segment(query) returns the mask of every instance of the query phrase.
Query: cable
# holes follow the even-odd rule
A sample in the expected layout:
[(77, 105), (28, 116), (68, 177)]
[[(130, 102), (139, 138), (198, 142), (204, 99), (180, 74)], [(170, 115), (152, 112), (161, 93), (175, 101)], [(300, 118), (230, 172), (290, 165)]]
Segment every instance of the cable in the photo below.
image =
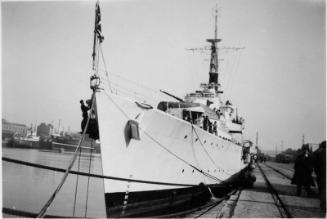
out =
[(141, 84), (130, 79), (128, 79), (120, 75), (113, 73), (108, 73), (111, 75), (116, 77), (121, 78), (121, 79), (133, 84), (137, 85), (137, 86), (147, 90), (149, 90), (156, 93), (161, 94), (160, 92), (154, 89), (147, 86)]
[[(198, 168), (188, 162), (171, 151), (163, 145), (157, 140), (153, 137), (145, 130), (140, 127), (140, 128), (144, 133), (147, 136), (158, 145), (169, 153), (176, 158), (188, 165), (207, 177), (217, 181), (221, 181), (223, 180), (216, 178), (218, 177), (213, 176)], [(131, 119), (130, 118), (124, 110), (116, 103), (113, 100), (110, 96), (110, 95), (105, 92), (106, 96), (107, 94), (108, 99), (110, 99), (112, 103), (116, 106), (119, 111), (122, 112), (127, 119)]]
[[(116, 177), (104, 175), (90, 173), (90, 174), (83, 172), (79, 172), (70, 170), (69, 173), (73, 174), (77, 174), (83, 176), (89, 176), (94, 178), (107, 179), (120, 181), (131, 182), (149, 184), (161, 185), (168, 186), (180, 186), (184, 187), (197, 186), (199, 185), (194, 184), (184, 184), (174, 183), (155, 181), (141, 180), (126, 178)], [(38, 168), (50, 170), (58, 172), (64, 172), (67, 170), (66, 169), (48, 166), (40, 164), (33, 163), (19, 160), (6, 157), (2, 157), (2, 160), (8, 162), (24, 165)]]
[(103, 63), (105, 70), (107, 80), (109, 89), (110, 89), (111, 93), (113, 92), (111, 86), (108, 74), (108, 71), (106, 63), (103, 52), (101, 45), (102, 44), (99, 44), (99, 48), (101, 55)]
[(127, 92), (135, 96), (136, 98), (136, 95), (141, 96), (139, 97), (137, 98), (141, 99), (140, 97), (143, 97), (144, 98), (143, 102), (144, 101), (147, 99), (151, 99), (152, 101), (156, 101), (157, 103), (157, 100), (152, 98), (149, 96), (133, 91), (126, 88), (122, 86), (117, 83), (113, 82), (110, 82), (117, 87), (119, 87), (122, 89), (119, 91), (124, 90), (126, 92)]
[[(192, 127), (199, 140), (200, 143), (206, 154), (209, 158), (212, 163), (219, 169), (223, 169), (224, 168), (219, 167), (212, 158), (207, 151), (204, 146), (201, 140), (194, 127), (192, 123)], [(224, 173), (225, 173), (230, 176), (232, 175), (224, 171)], [(221, 181), (223, 181), (222, 179)]]
[[(72, 168), (77, 156), (78, 151), (80, 148), (82, 142), (85, 137), (85, 135), (88, 125), (89, 125), (90, 117), (88, 117), (86, 125), (84, 129), (77, 148), (76, 149), (68, 167), (67, 168), (63, 177), (61, 181), (49, 199), (41, 209), (37, 216), (37, 218), (43, 218), (45, 214), (55, 198), (58, 193), (63, 185), (68, 175)], [(93, 109), (95, 100), (94, 95), (95, 94), (93, 91), (92, 98), (92, 102), (91, 109)]]
[[(90, 174), (92, 159), (93, 150), (91, 149), (90, 157), (89, 162), (88, 176), (87, 185), (86, 198), (85, 211), (84, 218), (87, 218), (88, 202), (89, 188), (90, 175), (89, 177)], [(93, 139), (91, 143), (91, 148), (93, 148)]]
[[(73, 217), (75, 217), (76, 200), (77, 196), (77, 191), (79, 179), (79, 175), (77, 175), (76, 180), (75, 189), (74, 202), (73, 213)], [(80, 165), (81, 151), (81, 147), (79, 150), (78, 166), (78, 173), (80, 170)]]

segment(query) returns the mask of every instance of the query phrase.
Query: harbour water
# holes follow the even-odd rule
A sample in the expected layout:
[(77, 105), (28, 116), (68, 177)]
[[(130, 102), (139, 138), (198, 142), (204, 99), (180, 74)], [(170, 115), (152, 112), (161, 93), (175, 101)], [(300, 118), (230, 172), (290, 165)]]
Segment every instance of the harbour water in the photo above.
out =
[[(52, 194), (60, 182), (64, 173), (58, 172), (2, 161), (3, 208), (7, 208), (36, 213), (38, 213), (43, 206)], [(89, 190), (87, 199), (87, 184), (88, 178), (84, 176), (79, 176), (78, 183), (76, 200), (75, 217), (84, 217), (87, 210), (87, 217), (106, 217), (105, 211), (104, 196), (103, 180), (96, 178), (90, 178), (89, 183)], [(54, 167), (67, 168), (68, 165), (73, 155), (72, 153), (62, 153), (48, 152), (31, 149), (24, 149), (2, 148), (2, 156)], [(76, 183), (77, 175), (70, 174), (67, 178), (65, 183), (47, 212), (48, 215), (67, 216), (73, 216)], [(101, 159), (99, 154), (93, 154), (92, 156), (90, 173), (102, 174)], [(89, 165), (90, 161), (89, 156), (80, 156), (80, 172), (89, 172)], [(77, 171), (78, 167), (78, 157), (72, 169)], [(6, 217), (11, 217), (11, 215), (3, 215)]]

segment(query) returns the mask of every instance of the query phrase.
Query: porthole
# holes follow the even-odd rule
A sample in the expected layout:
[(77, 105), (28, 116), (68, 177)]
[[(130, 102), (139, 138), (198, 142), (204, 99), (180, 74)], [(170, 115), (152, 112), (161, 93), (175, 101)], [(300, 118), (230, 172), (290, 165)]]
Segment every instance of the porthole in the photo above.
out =
[(187, 135), (185, 135), (184, 138), (185, 140), (187, 137)]

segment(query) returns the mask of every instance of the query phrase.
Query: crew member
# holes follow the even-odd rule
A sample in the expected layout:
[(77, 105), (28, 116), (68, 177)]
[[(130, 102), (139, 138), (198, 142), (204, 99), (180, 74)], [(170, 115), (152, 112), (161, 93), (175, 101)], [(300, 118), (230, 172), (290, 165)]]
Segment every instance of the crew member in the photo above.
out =
[(309, 146), (307, 145), (303, 145), (301, 149), (301, 154), (296, 158), (294, 168), (294, 175), (292, 179), (291, 183), (297, 185), (297, 195), (301, 195), (302, 186), (306, 187), (307, 195), (311, 197), (311, 191), (310, 186), (314, 186), (314, 184), (312, 174), (313, 169), (312, 158), (309, 152)]
[(216, 136), (217, 134), (217, 122), (216, 120), (213, 124), (213, 132)]
[(320, 201), (320, 205), (321, 209), (326, 210), (326, 141), (324, 141), (319, 145), (319, 149), (315, 151), (313, 155), (314, 159), (314, 169), (317, 176), (317, 181), (319, 192)]
[(82, 115), (83, 119), (81, 123), (81, 133), (83, 133), (85, 127), (88, 119), (88, 111), (90, 108), (90, 107), (85, 105), (83, 100), (80, 100)]

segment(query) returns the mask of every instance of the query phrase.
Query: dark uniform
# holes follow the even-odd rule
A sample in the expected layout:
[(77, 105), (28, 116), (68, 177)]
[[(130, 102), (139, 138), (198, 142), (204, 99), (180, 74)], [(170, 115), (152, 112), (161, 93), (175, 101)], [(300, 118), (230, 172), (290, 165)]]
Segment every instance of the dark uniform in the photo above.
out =
[(321, 209), (326, 209), (326, 140), (319, 145), (319, 149), (315, 151), (313, 155), (314, 159), (314, 169), (317, 176), (317, 182), (319, 191), (320, 201), (320, 205)]
[(90, 109), (89, 107), (85, 105), (83, 100), (81, 100), (80, 103), (81, 103), (81, 107), (82, 115), (83, 119), (81, 123), (81, 131), (83, 132), (87, 122), (88, 116), (88, 110)]
[(209, 121), (209, 120), (208, 116), (205, 116), (203, 120), (203, 129), (207, 131), (208, 131)]
[(314, 186), (314, 183), (312, 175), (313, 170), (313, 166), (312, 157), (309, 153), (309, 149), (307, 146), (303, 146), (302, 149), (301, 154), (296, 158), (294, 168), (294, 175), (292, 179), (291, 183), (297, 185), (297, 195), (301, 195), (302, 185), (306, 188), (308, 196), (312, 195), (311, 194), (311, 191), (310, 186)]
[(217, 134), (217, 125), (216, 120), (213, 124), (213, 132), (216, 136)]

